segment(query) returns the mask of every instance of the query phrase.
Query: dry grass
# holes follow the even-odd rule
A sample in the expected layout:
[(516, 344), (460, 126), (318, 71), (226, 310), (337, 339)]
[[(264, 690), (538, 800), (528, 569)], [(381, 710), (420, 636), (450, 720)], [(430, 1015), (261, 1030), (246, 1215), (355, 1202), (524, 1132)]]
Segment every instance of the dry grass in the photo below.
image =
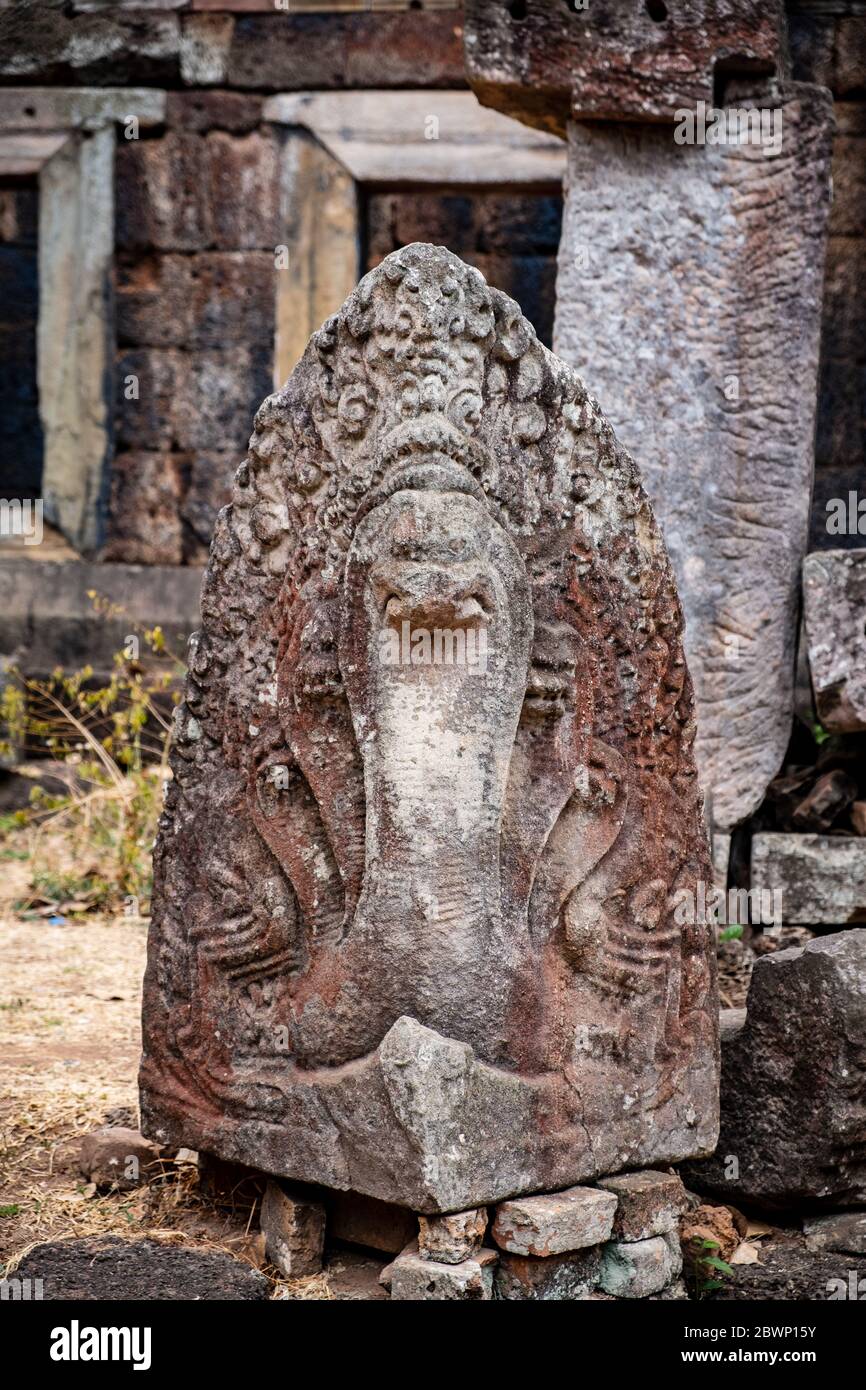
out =
[[(47, 918), (0, 917), (0, 1274), (8, 1275), (34, 1246), (46, 1240), (102, 1235), (157, 1239), (227, 1252), (262, 1270), (271, 1280), (275, 1300), (333, 1300), (328, 1273), (288, 1282), (266, 1263), (256, 1207), (229, 1209), (217, 1205), (200, 1191), (197, 1166), (192, 1155), (158, 1163), (134, 1191), (100, 1193), (78, 1173), (76, 1158), (81, 1136), (107, 1122), (137, 1124), (136, 1078), (140, 1046), (140, 995), (146, 945), (146, 923), (127, 919), (78, 918), (65, 925), (50, 925)], [(16, 891), (7, 879), (4, 892)]]
[(292, 1281), (276, 1278), (274, 1282), (274, 1291), (272, 1296), (274, 1300), (311, 1301), (333, 1301), (335, 1297), (330, 1285), (327, 1271), (323, 1273)]

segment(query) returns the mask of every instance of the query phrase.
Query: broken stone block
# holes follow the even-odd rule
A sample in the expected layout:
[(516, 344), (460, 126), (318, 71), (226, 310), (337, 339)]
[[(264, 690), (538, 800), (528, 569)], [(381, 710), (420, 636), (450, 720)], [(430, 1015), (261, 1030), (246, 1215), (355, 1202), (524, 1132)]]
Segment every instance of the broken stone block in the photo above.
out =
[(267, 1184), (261, 1210), (261, 1228), (266, 1238), (266, 1255), (287, 1279), (296, 1279), (321, 1272), (325, 1230), (325, 1209), (321, 1204), (310, 1200), (300, 1193), (295, 1194), (278, 1182), (271, 1180)]
[(487, 1226), (487, 1208), (477, 1208), (464, 1212), (441, 1216), (419, 1217), (418, 1249), (422, 1258), (449, 1264), (455, 1264), (472, 1257), (481, 1245)]
[[(311, 341), (284, 388), (261, 405), (252, 440), (214, 534), (185, 698), (176, 713), (172, 779), (161, 824), (144, 1008), (143, 1113), (146, 1131), (292, 1179), (366, 1194), (428, 1216), (571, 1187), (599, 1175), (711, 1151), (715, 1139), (717, 1006), (714, 934), (706, 923), (679, 922), (676, 893), (712, 879), (694, 753), (694, 705), (682, 651), (682, 617), (667, 556), (635, 467), (576, 374), (541, 346), (519, 306), (444, 248), (415, 243), (384, 258)], [(262, 354), (211, 350), (191, 355), (173, 414), (176, 446), (204, 451), (244, 424), (243, 392)]]
[[(808, 646), (808, 659), (818, 716), (826, 730), (837, 732), (851, 732), (866, 729), (866, 549), (824, 550), (807, 556), (803, 566), (803, 595), (805, 628)], [(848, 497), (838, 499), (848, 529)], [(832, 520), (828, 513), (828, 527)], [(857, 518), (855, 498), (854, 514)]]
[(752, 841), (751, 882), (752, 892), (776, 892), (781, 894), (781, 917), (786, 924), (811, 926), (822, 925), (838, 926), (866, 921), (866, 844), (861, 839), (811, 834), (762, 833), (754, 836)]
[(125, 1127), (105, 1127), (91, 1132), (82, 1138), (79, 1155), (79, 1167), (82, 1175), (99, 1188), (115, 1188), (121, 1190), (130, 1190), (141, 1185), (155, 1170), (160, 1158), (160, 1148), (142, 1136), (139, 1131)]
[(798, 803), (792, 813), (792, 821), (798, 830), (813, 831), (826, 831), (842, 816), (855, 799), (858, 788), (857, 784), (844, 770), (836, 768), (820, 776), (810, 791)]
[(729, 1207), (702, 1203), (687, 1213), (680, 1226), (680, 1248), (693, 1260), (700, 1259), (702, 1255), (711, 1254), (727, 1261), (740, 1243), (741, 1238)]
[(844, 1207), (866, 1203), (866, 1156), (863, 1144), (863, 1099), (866, 1089), (866, 929), (854, 928), (813, 940), (805, 946), (771, 953), (756, 960), (749, 992), (745, 1024), (722, 1041), (721, 1130), (716, 1152), (709, 1160), (684, 1165), (684, 1176), (691, 1187), (769, 1209), (795, 1208), (799, 1204)]
[(497, 1252), (482, 1248), (471, 1258), (457, 1264), (438, 1262), (423, 1258), (416, 1248), (402, 1252), (383, 1273), (381, 1279), (390, 1290), (392, 1301), (444, 1301), (449, 1300), (492, 1301), (494, 1272), (497, 1261)]
[(866, 1211), (860, 1212), (852, 1211), (808, 1219), (803, 1222), (803, 1229), (807, 1244), (811, 1249), (832, 1251), (866, 1256)]
[(513, 1301), (560, 1301), (587, 1298), (594, 1289), (599, 1277), (602, 1256), (600, 1246), (541, 1258), (505, 1252), (500, 1254), (495, 1276), (495, 1290), (497, 1299)]
[(659, 1293), (678, 1277), (683, 1263), (669, 1238), (659, 1235), (645, 1240), (624, 1242), (614, 1241), (605, 1246), (601, 1261), (599, 1284), (603, 1291), (618, 1298), (645, 1298)]
[(688, 1196), (680, 1178), (675, 1174), (646, 1170), (640, 1172), (617, 1175), (599, 1180), (599, 1186), (617, 1197), (617, 1206), (613, 1224), (613, 1234), (618, 1241), (642, 1240), (676, 1230), (679, 1216), (688, 1208)]
[(610, 1237), (618, 1200), (611, 1194), (595, 1188), (578, 1187), (562, 1192), (518, 1199), (502, 1203), (497, 1209), (492, 1229), (493, 1239), (500, 1248), (517, 1254), (544, 1257), (600, 1244)]
[(466, 73), (480, 101), (520, 120), (565, 134), (569, 118), (642, 121), (671, 119), (680, 107), (692, 108), (699, 99), (711, 107), (714, 99), (714, 73), (717, 63), (735, 52), (749, 62), (774, 70), (782, 42), (782, 4), (774, 0), (679, 0), (669, 21), (665, 4), (607, 4), (600, 20), (591, 3), (566, 5), (560, 0), (533, 0), (525, 5), (506, 4), (499, 0), (466, 0)]

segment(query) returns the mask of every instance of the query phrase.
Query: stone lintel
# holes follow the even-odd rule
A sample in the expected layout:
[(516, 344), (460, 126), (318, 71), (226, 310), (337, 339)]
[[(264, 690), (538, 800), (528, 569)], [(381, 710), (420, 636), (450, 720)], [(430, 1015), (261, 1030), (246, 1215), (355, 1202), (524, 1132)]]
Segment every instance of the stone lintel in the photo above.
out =
[(782, 0), (689, 0), (685, 3), (654, 6), (611, 0), (593, 0), (582, 9), (573, 9), (560, 0), (527, 0), (519, 7), (496, 0), (466, 0), (465, 43), (467, 74), (480, 101), (531, 125), (563, 134), (569, 118), (641, 121), (669, 121), (679, 108), (693, 108), (699, 100), (712, 105), (718, 71), (741, 75), (769, 75), (779, 72), (781, 66), (783, 9)]
[(530, 130), (482, 106), (470, 91), (372, 91), (364, 92), (283, 93), (266, 100), (263, 118), (276, 124), (306, 127), (357, 182), (368, 182), (486, 185), (492, 182), (514, 184), (560, 184), (565, 172), (565, 146), (556, 136)]
[(38, 87), (0, 88), (0, 131), (40, 132), (63, 130), (97, 130), (108, 124), (123, 122), (134, 115), (142, 128), (160, 124), (165, 118), (166, 92), (147, 88), (58, 88)]

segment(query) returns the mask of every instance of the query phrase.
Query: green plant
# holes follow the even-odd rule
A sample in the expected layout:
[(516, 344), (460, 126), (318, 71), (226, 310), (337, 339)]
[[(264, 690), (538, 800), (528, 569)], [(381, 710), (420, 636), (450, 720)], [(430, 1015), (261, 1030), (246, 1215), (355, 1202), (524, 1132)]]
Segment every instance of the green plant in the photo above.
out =
[(718, 1273), (728, 1277), (734, 1276), (735, 1270), (716, 1254), (707, 1252), (718, 1251), (720, 1247), (717, 1241), (710, 1239), (703, 1239), (695, 1243), (692, 1252), (692, 1281), (696, 1298), (700, 1299), (712, 1292), (724, 1287), (724, 1281), (713, 1276)]
[[(162, 629), (134, 629), (136, 657), (118, 652), (108, 681), (98, 682), (90, 666), (69, 674), (58, 667), (46, 681), (21, 676), (6, 685), (0, 698), (0, 755), (21, 757), (36, 752), (51, 755), (65, 788), (55, 794), (35, 785), (27, 807), (0, 819), (0, 835), (7, 839), (21, 833), (26, 841), (26, 852), (19, 843), (3, 845), (3, 858), (30, 858), (29, 893), (15, 904), (23, 912), (42, 904), (71, 914), (95, 909), (110, 911), (133, 899), (141, 912), (150, 897), (152, 845), (169, 771), (170, 707), (179, 700), (180, 662), (167, 648)], [(117, 616), (118, 609), (91, 592), (91, 601), (102, 616)], [(56, 858), (57, 835), (62, 835), (66, 854)], [(137, 660), (139, 647), (147, 647), (147, 662)]]
[(742, 939), (745, 930), (741, 924), (732, 924), (719, 931), (719, 942), (725, 942)]

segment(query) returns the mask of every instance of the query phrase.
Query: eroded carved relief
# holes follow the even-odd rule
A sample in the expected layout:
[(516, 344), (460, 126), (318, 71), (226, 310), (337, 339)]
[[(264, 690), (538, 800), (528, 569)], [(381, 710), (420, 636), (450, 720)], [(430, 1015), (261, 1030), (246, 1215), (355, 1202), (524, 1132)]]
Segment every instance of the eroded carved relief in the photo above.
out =
[(146, 996), (142, 1102), (147, 1129), (280, 1173), (355, 1188), (428, 1211), (558, 1185), (629, 1164), (672, 1159), (711, 1148), (716, 1121), (716, 1004), (709, 930), (674, 923), (672, 895), (710, 876), (693, 760), (693, 709), (672, 574), (636, 470), (575, 374), (538, 344), (519, 307), (444, 249), (414, 244), (387, 258), (315, 337), (284, 389), (261, 405), (249, 451), (214, 539), (184, 703), (177, 714), (174, 774), (161, 827)]

